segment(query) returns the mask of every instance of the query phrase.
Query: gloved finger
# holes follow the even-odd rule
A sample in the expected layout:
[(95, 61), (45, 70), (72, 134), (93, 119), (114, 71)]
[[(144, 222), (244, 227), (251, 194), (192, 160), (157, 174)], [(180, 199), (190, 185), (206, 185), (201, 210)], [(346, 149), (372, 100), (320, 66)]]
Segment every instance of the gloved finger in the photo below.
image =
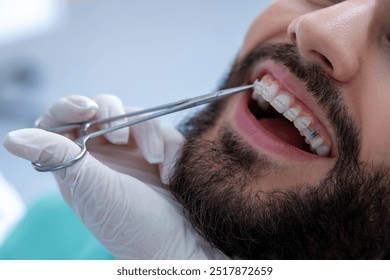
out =
[[(125, 110), (122, 101), (117, 97), (113, 95), (106, 94), (102, 94), (95, 97), (95, 101), (98, 105), (99, 109), (96, 114), (96, 120), (103, 119), (118, 115), (121, 115), (125, 113)], [(109, 141), (114, 144), (125, 144), (128, 142), (130, 131), (128, 127), (118, 130), (105, 134), (105, 138)], [(99, 129), (104, 129), (110, 127), (123, 123), (127, 121), (127, 119), (119, 119), (121, 120), (114, 121), (110, 123), (101, 124)]]
[(47, 129), (52, 128), (56, 126), (68, 123), (73, 123), (85, 121), (90, 119), (94, 116), (98, 109), (98, 104), (90, 98), (84, 96), (78, 95), (72, 95), (67, 97), (62, 98), (52, 105), (43, 116), (39, 118), (36, 122), (36, 126), (40, 128)]
[(163, 131), (164, 143), (164, 158), (163, 162), (159, 166), (160, 178), (164, 184), (168, 184), (175, 165), (177, 161), (180, 156), (181, 150), (182, 145), (184, 141), (184, 137), (179, 131), (172, 127), (164, 127)]
[[(155, 164), (163, 162), (164, 156), (164, 145), (163, 132), (160, 123), (158, 119), (153, 119), (148, 121), (137, 124), (130, 127), (130, 132), (142, 154), (147, 161), (152, 164)], [(126, 107), (126, 113), (134, 112), (141, 109), (133, 107)]]

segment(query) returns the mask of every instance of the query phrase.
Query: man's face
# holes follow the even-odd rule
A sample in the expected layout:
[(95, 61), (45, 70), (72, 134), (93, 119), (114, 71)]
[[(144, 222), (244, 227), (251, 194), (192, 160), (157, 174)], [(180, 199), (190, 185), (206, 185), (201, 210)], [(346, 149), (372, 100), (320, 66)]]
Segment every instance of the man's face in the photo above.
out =
[[(390, 164), (390, 153), (388, 147), (390, 128), (386, 121), (390, 104), (390, 2), (386, 0), (353, 0), (339, 1), (317, 0), (279, 0), (272, 3), (254, 22), (250, 28), (240, 53), (224, 87), (238, 86), (262, 80), (263, 86), (258, 91), (263, 97), (260, 105), (252, 96), (252, 91), (236, 95), (207, 109), (205, 114), (190, 121), (189, 138), (171, 184), (172, 191), (184, 205), (194, 225), (209, 241), (232, 257), (311, 258), (332, 257), (382, 257), (389, 248), (388, 234), (389, 210), (388, 172)], [(383, 251), (375, 249), (380, 243)]]
[[(239, 57), (240, 61), (254, 49), (266, 43), (287, 43), (296, 45), (302, 60), (319, 64), (336, 88), (340, 91), (341, 101), (359, 131), (360, 144), (359, 161), (376, 164), (390, 164), (390, 153), (389, 146), (390, 127), (384, 120), (389, 119), (390, 97), (390, 21), (389, 16), (390, 2), (385, 0), (374, 1), (286, 0), (276, 1), (255, 20), (248, 33)], [(328, 157), (317, 157), (286, 146), (284, 142), (274, 139), (274, 135), (283, 133), (276, 123), (268, 122), (254, 122), (252, 116), (247, 114), (242, 108), (243, 95), (235, 96), (229, 103), (222, 122), (229, 122), (239, 134), (260, 152), (267, 155), (280, 165), (279, 172), (267, 177), (271, 186), (277, 180), (279, 186), (288, 186), (292, 183), (316, 183), (334, 166), (339, 154), (343, 152), (338, 149), (335, 128), (330, 125), (328, 117), (311, 93), (307, 92), (303, 83), (283, 65), (269, 60), (257, 64), (245, 82), (252, 82), (266, 74), (271, 75), (280, 88), (278, 94), (286, 91), (293, 101), (290, 108), (301, 108), (300, 116), (312, 118), (309, 127), (319, 131), (319, 135), (331, 149)]]

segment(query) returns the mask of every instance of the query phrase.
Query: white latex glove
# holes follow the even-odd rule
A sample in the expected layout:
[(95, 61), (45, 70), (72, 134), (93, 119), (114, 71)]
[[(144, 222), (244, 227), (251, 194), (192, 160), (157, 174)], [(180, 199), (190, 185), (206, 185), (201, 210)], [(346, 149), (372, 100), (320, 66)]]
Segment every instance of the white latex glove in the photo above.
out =
[[(162, 129), (158, 121), (154, 120), (112, 133), (105, 138), (92, 141), (87, 155), (74, 165), (65, 169), (53, 172), (64, 198), (87, 227), (106, 248), (118, 259), (226, 259), (225, 255), (214, 249), (200, 237), (184, 217), (182, 208), (165, 188), (160, 178), (158, 164), (164, 181), (167, 177), (176, 153), (182, 141), (182, 136), (173, 128)], [(39, 129), (23, 129), (8, 133), (3, 144), (10, 152), (27, 160), (45, 165), (61, 162), (77, 154), (80, 149), (71, 139), (76, 136), (71, 134), (66, 137)], [(52, 106), (46, 115), (41, 118), (40, 127), (46, 128), (65, 123), (84, 121), (93, 118), (97, 119), (124, 113), (126, 110), (118, 98), (108, 95), (102, 95), (93, 100), (80, 96), (72, 96), (62, 99)]]

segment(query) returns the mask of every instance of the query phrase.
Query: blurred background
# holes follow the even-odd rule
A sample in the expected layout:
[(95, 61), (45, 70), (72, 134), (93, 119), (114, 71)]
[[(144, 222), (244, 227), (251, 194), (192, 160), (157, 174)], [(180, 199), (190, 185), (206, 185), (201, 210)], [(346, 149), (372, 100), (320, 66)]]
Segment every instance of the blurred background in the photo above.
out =
[[(127, 105), (146, 107), (206, 93), (216, 88), (229, 68), (239, 50), (247, 29), (254, 18), (271, 1), (247, 0), (243, 1), (233, 0), (167, 0), (163, 1), (149, 0), (0, 0), (0, 133), (2, 137), (11, 130), (33, 126), (34, 120), (44, 112), (48, 106), (61, 97), (71, 94), (80, 94), (92, 97), (101, 93), (117, 94)], [(29, 163), (11, 155), (1, 145), (0, 150), (0, 173), (20, 194), (27, 205), (41, 195), (56, 188), (54, 180), (50, 174), (36, 172)], [(183, 112), (163, 118), (164, 122), (178, 123), (182, 118)]]

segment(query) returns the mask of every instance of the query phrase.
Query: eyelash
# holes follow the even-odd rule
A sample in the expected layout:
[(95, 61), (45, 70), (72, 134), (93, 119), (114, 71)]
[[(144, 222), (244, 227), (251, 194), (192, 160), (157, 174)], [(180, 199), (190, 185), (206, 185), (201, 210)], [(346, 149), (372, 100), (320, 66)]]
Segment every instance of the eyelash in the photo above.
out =
[(308, 2), (311, 2), (315, 4), (321, 5), (322, 6), (335, 5), (345, 1), (346, 0), (312, 0)]

